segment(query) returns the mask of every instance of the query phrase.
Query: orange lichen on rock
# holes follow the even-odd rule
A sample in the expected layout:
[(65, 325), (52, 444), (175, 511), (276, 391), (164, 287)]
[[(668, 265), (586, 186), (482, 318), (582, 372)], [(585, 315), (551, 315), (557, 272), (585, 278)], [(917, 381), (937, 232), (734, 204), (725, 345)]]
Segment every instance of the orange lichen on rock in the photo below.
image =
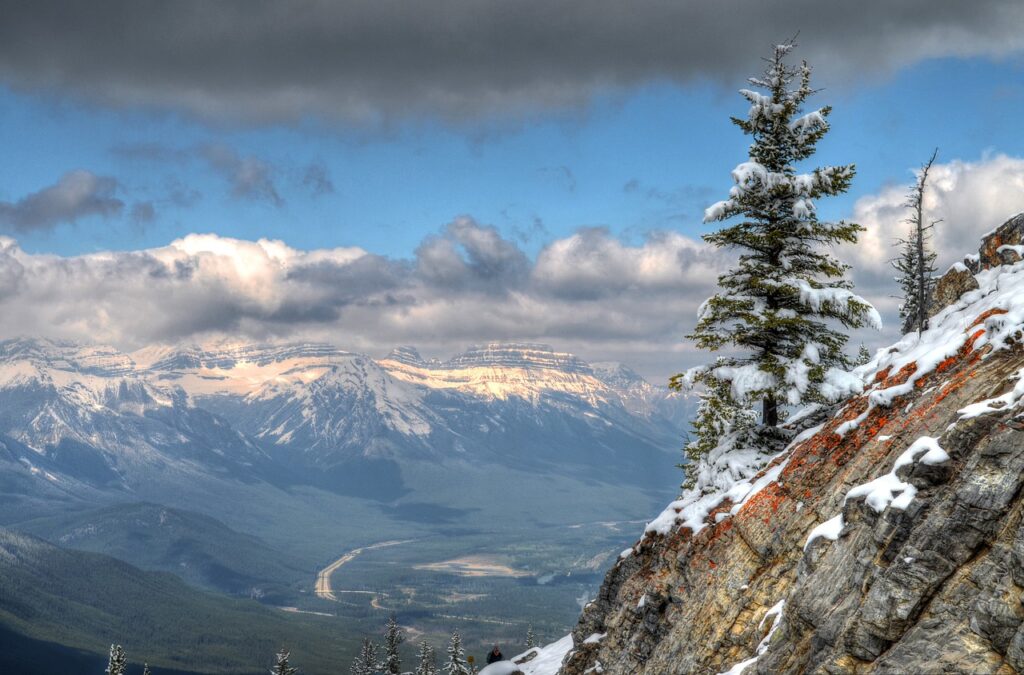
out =
[(1005, 309), (1001, 308), (992, 308), (980, 314), (968, 328), (968, 329), (973, 328), (981, 324), (990, 317), (996, 315), (1005, 314), (1009, 312)]
[(745, 516), (759, 519), (766, 524), (770, 523), (772, 517), (780, 508), (784, 502), (790, 499), (789, 495), (777, 481), (766, 486), (750, 499), (742, 508), (739, 513)]
[[(886, 377), (881, 384), (881, 388), (889, 388), (903, 384), (918, 370), (918, 364), (915, 362), (911, 362), (902, 367), (894, 375)], [(888, 373), (889, 368), (882, 372)]]

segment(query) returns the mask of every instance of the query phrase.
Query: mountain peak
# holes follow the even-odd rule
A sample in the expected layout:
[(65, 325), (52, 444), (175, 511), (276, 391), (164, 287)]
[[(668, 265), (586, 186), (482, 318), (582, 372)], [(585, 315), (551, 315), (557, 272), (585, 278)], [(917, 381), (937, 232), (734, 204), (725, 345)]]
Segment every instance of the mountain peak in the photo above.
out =
[(572, 354), (564, 352), (558, 352), (546, 344), (518, 342), (493, 342), (471, 347), (463, 353), (452, 358), (443, 365), (448, 369), (456, 369), (486, 367), (511, 367), (552, 369), (570, 373), (593, 374), (589, 365)]
[(412, 346), (400, 346), (393, 349), (384, 359), (416, 367), (428, 367), (428, 363), (424, 360), (416, 348)]
[(59, 341), (42, 338), (30, 338), (22, 337), (0, 341), (0, 362), (28, 362), (40, 367), (46, 367), (108, 377), (124, 376), (134, 372), (135, 364), (129, 356), (112, 347), (103, 345), (84, 346), (68, 341)]

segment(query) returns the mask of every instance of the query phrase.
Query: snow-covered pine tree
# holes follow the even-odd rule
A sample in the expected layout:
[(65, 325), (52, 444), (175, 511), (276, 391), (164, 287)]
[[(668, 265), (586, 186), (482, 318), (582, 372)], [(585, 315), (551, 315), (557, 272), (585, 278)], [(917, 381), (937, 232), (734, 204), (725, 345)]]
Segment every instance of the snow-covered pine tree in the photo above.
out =
[(437, 670), (435, 662), (434, 650), (431, 644), (425, 641), (421, 641), (419, 645), (418, 656), (418, 665), (413, 675), (437, 675)]
[(899, 239), (900, 255), (891, 263), (898, 274), (896, 278), (901, 291), (900, 317), (903, 321), (903, 333), (914, 331), (921, 332), (928, 327), (928, 311), (935, 285), (935, 264), (936, 254), (930, 243), (932, 230), (939, 221), (932, 221), (926, 224), (924, 220), (924, 200), (929, 174), (937, 156), (937, 148), (918, 173), (917, 180), (909, 192), (904, 206), (911, 210), (911, 216), (904, 221), (910, 225), (910, 234), (904, 239)]
[[(693, 489), (697, 482), (697, 475), (701, 466), (700, 459), (707, 456), (713, 450), (732, 432), (744, 432), (754, 427), (756, 423), (756, 416), (750, 408), (736, 405), (730, 394), (730, 387), (727, 381), (711, 378), (704, 379), (705, 388), (700, 395), (700, 402), (694, 418), (691, 422), (691, 434), (683, 450), (688, 461), (678, 466), (683, 469), (685, 478), (681, 486), (683, 490)], [(670, 387), (678, 391), (682, 389), (681, 376), (675, 376), (670, 381)]]
[(536, 646), (536, 638), (533, 627), (531, 622), (528, 626), (526, 637), (526, 645), (527, 649), (531, 649)]
[(389, 675), (400, 675), (401, 660), (399, 654), (399, 646), (406, 640), (394, 614), (389, 616), (386, 626), (386, 630), (384, 643), (385, 657), (382, 668), (383, 672)]
[(785, 63), (795, 45), (792, 41), (776, 46), (761, 77), (749, 79), (754, 88), (739, 92), (751, 103), (746, 117), (732, 120), (751, 140), (748, 159), (731, 172), (735, 183), (726, 199), (706, 209), (704, 221), (717, 222), (740, 216), (744, 219), (703, 237), (714, 246), (739, 252), (737, 264), (718, 279), (720, 291), (701, 305), (696, 330), (689, 336), (699, 347), (712, 351), (727, 349), (736, 354), (720, 358), (716, 364), (690, 370), (683, 379), (687, 385), (727, 383), (731, 405), (747, 407), (760, 400), (763, 424), (771, 429), (779, 423), (779, 404), (792, 404), (838, 397), (854, 384), (843, 372), (846, 333), (835, 328), (881, 327), (878, 313), (867, 301), (850, 291), (851, 283), (844, 278), (848, 266), (838, 261), (827, 249), (838, 244), (856, 242), (861, 226), (847, 221), (827, 222), (818, 220), (814, 200), (846, 192), (855, 173), (854, 165), (824, 166), (798, 175), (795, 164), (812, 156), (817, 143), (828, 131), (829, 106), (802, 114), (803, 103), (814, 93), (810, 86), (811, 69), (805, 62), (798, 68)]
[(446, 675), (470, 675), (471, 672), (465, 659), (465, 653), (461, 641), (461, 636), (457, 629), (452, 632), (450, 641), (447, 650), (447, 658), (443, 670)]
[(378, 661), (378, 650), (377, 645), (367, 638), (363, 638), (361, 648), (359, 653), (353, 662), (350, 669), (351, 675), (374, 675), (379, 672), (380, 668)]
[(144, 669), (142, 675), (151, 675), (151, 672), (148, 666), (148, 663), (144, 663)]
[(108, 675), (125, 675), (127, 667), (127, 659), (125, 650), (118, 644), (112, 644), (110, 648), (108, 663), (108, 668), (104, 671)]
[(296, 668), (290, 665), (290, 654), (288, 650), (282, 648), (276, 655), (276, 661), (274, 666), (271, 671), (271, 675), (294, 675), (298, 672)]

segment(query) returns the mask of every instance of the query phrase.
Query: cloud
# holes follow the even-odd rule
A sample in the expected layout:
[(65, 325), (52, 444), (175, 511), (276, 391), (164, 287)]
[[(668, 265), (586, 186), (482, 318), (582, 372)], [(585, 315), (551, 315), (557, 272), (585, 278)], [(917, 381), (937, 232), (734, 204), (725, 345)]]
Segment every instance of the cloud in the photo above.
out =
[(237, 198), (268, 202), (277, 207), (284, 206), (284, 201), (279, 192), (274, 179), (274, 169), (269, 163), (252, 156), (241, 156), (232, 148), (223, 144), (215, 143), (202, 146), (198, 151), (199, 156), (205, 160), (209, 166), (222, 175), (229, 183), (232, 195)]
[[(924, 205), (924, 217), (927, 221), (942, 220), (934, 229), (933, 243), (940, 272), (969, 253), (976, 253), (982, 236), (1001, 224), (1011, 216), (1024, 210), (1024, 160), (997, 153), (974, 161), (955, 160), (934, 165), (931, 170)], [(896, 255), (895, 240), (908, 234), (906, 219), (910, 214), (904, 204), (915, 175), (908, 171), (907, 184), (889, 186), (876, 194), (863, 197), (855, 203), (851, 219), (867, 228), (856, 247), (849, 247), (844, 253), (857, 269), (860, 282), (872, 288), (888, 285), (893, 273), (889, 263)]]
[[(273, 162), (265, 158), (252, 155), (243, 155), (229, 145), (218, 142), (181, 147), (155, 142), (119, 144), (110, 150), (115, 156), (133, 161), (165, 165), (184, 165), (198, 161), (211, 169), (226, 181), (231, 195), (237, 199), (266, 202), (276, 207), (282, 207), (285, 203), (279, 185), (283, 176), (294, 186), (302, 188), (315, 198), (333, 194), (335, 187), (328, 168), (320, 159), (302, 166), (286, 163)], [(191, 206), (200, 198), (199, 194), (176, 179), (169, 178), (165, 187), (166, 195), (163, 201), (181, 207)]]
[(691, 327), (697, 305), (709, 291), (719, 256), (704, 251), (702, 244), (677, 234), (656, 234), (637, 247), (626, 245), (602, 230), (587, 230), (550, 243), (534, 261), (494, 228), (461, 216), (434, 235), (427, 237), (411, 259), (393, 260), (354, 247), (303, 251), (274, 240), (247, 241), (211, 235), (190, 235), (161, 248), (65, 257), (26, 253), (10, 238), (0, 238), (0, 312), (7, 318), (0, 326), (0, 337), (25, 334), (92, 342), (101, 341), (131, 348), (153, 343), (196, 340), (227, 335), (257, 339), (323, 339), (352, 348), (380, 354), (397, 344), (417, 344), (429, 352), (450, 354), (472, 343), (497, 339), (543, 340), (601, 358), (658, 355), (664, 366), (665, 354), (681, 347), (681, 336)]
[(64, 174), (55, 184), (28, 195), (15, 202), (0, 202), (0, 223), (17, 232), (26, 232), (51, 229), (60, 224), (76, 222), (81, 219), (93, 216), (108, 218), (119, 215), (124, 210), (124, 202), (115, 196), (119, 188), (117, 180), (110, 177), (97, 175), (85, 170), (76, 170)]
[(313, 162), (306, 166), (302, 174), (301, 184), (309, 190), (313, 197), (318, 197), (335, 193), (335, 188), (327, 168), (321, 161)]
[(560, 166), (547, 167), (541, 168), (541, 173), (553, 177), (562, 188), (571, 193), (575, 192), (577, 187), (577, 180), (575, 175), (571, 168), (565, 165), (558, 165)]
[(768, 46), (799, 31), (804, 55), (820, 68), (830, 88), (933, 57), (1002, 57), (1024, 48), (1024, 6), (1017, 0), (866, 0), (862, 2), (723, 0), (712, 2), (569, 0), (553, 4), (545, 0), (445, 0), (439, 4), (398, 0), (354, 0), (343, 3), (309, 0), (285, 6), (270, 0), (185, 0), (172, 5), (154, 0), (111, 0), (99, 4), (62, 0), (44, 0), (32, 3), (6, 3), (0, 29), (0, 81), (21, 91), (67, 93), (106, 106), (170, 109), (215, 122), (296, 122), (308, 119), (371, 125), (425, 115), (455, 122), (511, 117), (581, 105), (598, 95), (660, 81), (681, 82), (710, 79), (734, 86), (755, 67)]
[(153, 222), (156, 218), (156, 210), (152, 201), (141, 201), (133, 204), (130, 212), (130, 216), (132, 223), (138, 226), (142, 226)]

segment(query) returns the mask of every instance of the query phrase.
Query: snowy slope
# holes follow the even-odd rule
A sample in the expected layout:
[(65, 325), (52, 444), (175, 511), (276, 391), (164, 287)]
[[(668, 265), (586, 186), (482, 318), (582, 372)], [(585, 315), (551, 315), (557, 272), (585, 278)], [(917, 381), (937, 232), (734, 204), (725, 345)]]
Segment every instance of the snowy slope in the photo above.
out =
[[(1024, 480), (1024, 302), (1023, 219), (1018, 216), (987, 237), (980, 252), (950, 273), (974, 272), (958, 298), (932, 316), (929, 330), (908, 334), (853, 372), (860, 391), (829, 407), (809, 408), (788, 422), (789, 441), (770, 452), (711, 453), (703, 462), (699, 484), (648, 524), (637, 544), (620, 554), (595, 602), (586, 608), (574, 634), (578, 648), (562, 670), (568, 675), (604, 671), (646, 673), (681, 672), (760, 673), (858, 669), (867, 672), (997, 672), (1024, 669), (1024, 658), (1015, 645), (1023, 631), (1017, 595), (1008, 591), (1024, 572), (1024, 564), (1017, 555)], [(608, 637), (587, 648), (582, 638), (597, 633)]]

